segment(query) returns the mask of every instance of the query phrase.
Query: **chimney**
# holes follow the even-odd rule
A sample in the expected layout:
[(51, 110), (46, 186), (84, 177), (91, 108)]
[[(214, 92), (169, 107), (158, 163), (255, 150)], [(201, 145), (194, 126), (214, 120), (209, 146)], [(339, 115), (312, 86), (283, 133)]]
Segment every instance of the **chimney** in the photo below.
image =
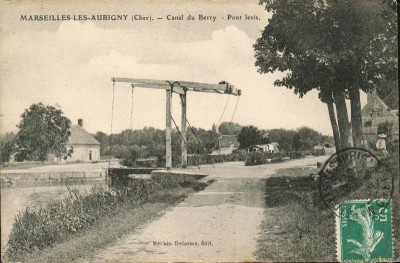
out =
[(78, 119), (78, 125), (83, 128), (83, 119)]

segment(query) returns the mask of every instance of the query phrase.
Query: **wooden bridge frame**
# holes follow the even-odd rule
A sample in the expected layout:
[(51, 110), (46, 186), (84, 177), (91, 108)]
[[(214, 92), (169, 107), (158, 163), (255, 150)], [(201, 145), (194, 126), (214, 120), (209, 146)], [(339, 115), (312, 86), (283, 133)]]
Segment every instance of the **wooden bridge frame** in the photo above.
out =
[(145, 79), (123, 78), (117, 78), (112, 78), (113, 83), (119, 82), (126, 83), (130, 83), (133, 87), (158, 89), (162, 89), (166, 90), (166, 169), (168, 170), (172, 168), (172, 158), (171, 137), (172, 129), (171, 122), (172, 94), (176, 93), (180, 95), (181, 103), (181, 132), (183, 139), (181, 144), (182, 154), (181, 166), (186, 169), (187, 165), (187, 129), (186, 125), (187, 121), (187, 115), (186, 111), (187, 107), (187, 91), (202, 92), (221, 94), (226, 94), (240, 96), (241, 94), (241, 90), (236, 88), (232, 85), (224, 81), (217, 84), (210, 84), (194, 82)]

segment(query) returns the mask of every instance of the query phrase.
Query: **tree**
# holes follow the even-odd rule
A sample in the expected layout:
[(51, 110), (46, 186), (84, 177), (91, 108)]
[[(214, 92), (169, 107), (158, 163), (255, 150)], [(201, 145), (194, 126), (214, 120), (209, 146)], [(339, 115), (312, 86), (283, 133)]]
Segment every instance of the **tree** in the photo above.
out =
[(102, 132), (98, 131), (97, 133), (92, 136), (99, 142), (100, 142), (100, 151), (103, 156), (105, 155), (109, 155), (110, 142), (109, 137), (108, 135)]
[(397, 80), (389, 80), (383, 79), (385, 80), (380, 80), (379, 85), (382, 87), (379, 89), (377, 89), (376, 95), (383, 100), (390, 109), (398, 109), (399, 107), (399, 96), (398, 85)]
[(271, 142), (270, 138), (269, 137), (269, 133), (267, 131), (263, 130), (261, 131), (262, 137), (260, 143), (263, 144), (270, 144)]
[(293, 143), (295, 135), (296, 135), (296, 131), (292, 130), (289, 130), (281, 128), (279, 129), (274, 129), (268, 130), (269, 138), (271, 142), (275, 142), (279, 144), (279, 149), (282, 151), (289, 152), (295, 150)]
[(14, 143), (13, 141), (9, 141), (1, 145), (0, 154), (0, 161), (1, 163), (5, 162), (9, 162), (11, 156), (15, 149)]
[(301, 137), (299, 133), (296, 133), (293, 139), (293, 147), (296, 152), (298, 152), (300, 150), (301, 146)]
[[(318, 90), (321, 101), (327, 104), (336, 145), (338, 149), (348, 147), (354, 142), (356, 146), (360, 144), (362, 136), (360, 93), (360, 89), (367, 93), (376, 88), (379, 79), (394, 79), (393, 67), (397, 69), (397, 57), (393, 52), (397, 51), (396, 15), (392, 8), (393, 1), (380, 2), (371, 0), (361, 1), (351, 0), (303, 1), (265, 0), (260, 2), (265, 4), (268, 11), (273, 13), (272, 17), (254, 46), (256, 53), (256, 64), (260, 73), (273, 72), (277, 70), (289, 72), (283, 79), (275, 81), (275, 85), (288, 87), (301, 97), (311, 90)], [(351, 126), (347, 112), (346, 99), (350, 99), (351, 113)], [(336, 117), (333, 103), (336, 107)]]
[(53, 154), (57, 157), (62, 157), (66, 152), (66, 145), (70, 132), (69, 130), (71, 122), (68, 118), (64, 117), (61, 109), (51, 106), (46, 106), (41, 103), (30, 105), (21, 116), (22, 119), (18, 126), (19, 130), (16, 137), (15, 142), (17, 150), (16, 159), (18, 161), (28, 160), (39, 161), (43, 161), (47, 160), (49, 154)]
[(251, 126), (244, 126), (241, 130), (238, 136), (238, 142), (240, 143), (240, 147), (243, 148), (249, 147), (253, 145), (259, 144), (262, 139), (262, 135), (259, 129), (254, 126), (250, 125)]
[(1, 135), (0, 136), (0, 162), (8, 162), (12, 154), (15, 150), (14, 140), (15, 136), (16, 135), (12, 132)]
[(377, 135), (382, 134), (386, 135), (390, 138), (392, 134), (393, 127), (393, 123), (392, 123), (388, 121), (384, 121), (386, 122), (379, 123), (377, 129)]
[(232, 122), (223, 122), (219, 125), (218, 129), (219, 133), (225, 135), (238, 135), (242, 128), (243, 127), (239, 124)]
[(304, 151), (313, 149), (313, 147), (322, 143), (323, 143), (323, 135), (320, 133), (310, 128), (306, 127), (302, 127), (298, 129), (297, 129), (295, 138), (298, 137), (299, 143), (299, 149)]

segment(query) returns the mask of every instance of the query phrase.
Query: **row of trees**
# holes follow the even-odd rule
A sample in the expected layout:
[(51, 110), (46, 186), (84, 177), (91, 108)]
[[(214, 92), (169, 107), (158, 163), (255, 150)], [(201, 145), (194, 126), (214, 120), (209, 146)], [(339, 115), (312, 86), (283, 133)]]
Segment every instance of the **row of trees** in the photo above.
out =
[(302, 127), (295, 130), (291, 130), (280, 128), (281, 129), (260, 130), (254, 126), (244, 126), (241, 130), (238, 136), (238, 140), (241, 148), (245, 148), (253, 145), (260, 144), (264, 144), (274, 142), (278, 143), (280, 150), (287, 152), (292, 152), (305, 151), (312, 150), (314, 146), (319, 145), (326, 142), (331, 143), (333, 139), (332, 137), (324, 135), (310, 128), (306, 127)]
[[(94, 136), (101, 144), (101, 151), (103, 156), (121, 158), (125, 165), (133, 166), (137, 159), (152, 157), (157, 157), (159, 167), (165, 165), (165, 131), (149, 127), (146, 127), (140, 130), (127, 130), (110, 136), (101, 132), (97, 132)], [(240, 126), (239, 124), (226, 122), (220, 125), (219, 130), (230, 135), (237, 135), (242, 149), (257, 144), (276, 142), (280, 145), (280, 149), (287, 152), (307, 151), (313, 149), (314, 146), (319, 144), (332, 141), (332, 137), (325, 136), (311, 128), (303, 127), (296, 130), (277, 129), (265, 130), (260, 130), (254, 126)], [(187, 136), (188, 150), (188, 154), (201, 155), (208, 155), (216, 148), (219, 135), (214, 127), (210, 130), (194, 128), (194, 132), (188, 132)], [(172, 142), (173, 165), (179, 165), (181, 153), (181, 138), (178, 130), (174, 129), (172, 135)]]
[[(397, 43), (397, 26), (396, 1), (390, 0), (321, 0), (299, 1), (275, 0), (260, 0), (261, 4), (265, 5), (267, 11), (273, 14), (259, 39), (254, 46), (257, 67), (260, 73), (266, 73), (278, 71), (287, 72), (285, 77), (275, 81), (275, 86), (282, 86), (293, 90), (300, 98), (312, 90), (318, 90), (320, 101), (327, 105), (335, 142), (337, 149), (342, 149), (351, 146), (360, 146), (362, 137), (362, 126), (360, 96), (360, 91), (369, 92), (375, 89), (378, 95), (387, 97), (390, 105), (398, 105), (397, 84)], [(350, 117), (347, 109), (346, 100), (350, 101)]]
[[(11, 154), (15, 153), (15, 161), (46, 161), (50, 155), (60, 158), (68, 155), (65, 148), (70, 132), (70, 120), (65, 117), (59, 107), (48, 106), (38, 103), (30, 106), (21, 116), (21, 123), (17, 126), (19, 130), (17, 134), (9, 133), (0, 138), (1, 161), (5, 162), (9, 160)], [(190, 129), (187, 134), (188, 153), (198, 155), (211, 153), (216, 147), (220, 134), (233, 135), (238, 135), (240, 144), (242, 148), (261, 143), (278, 142), (282, 150), (291, 151), (310, 149), (315, 145), (327, 139), (312, 129), (303, 127), (295, 131), (282, 129), (260, 130), (253, 126), (243, 126), (232, 122), (224, 122), (218, 128), (219, 134), (214, 124), (211, 130), (196, 128)], [(165, 160), (165, 131), (149, 127), (138, 130), (125, 130), (118, 134), (108, 135), (102, 132), (97, 132), (94, 136), (101, 144), (101, 152), (103, 156), (127, 159), (134, 159), (152, 157), (157, 157), (161, 163)], [(181, 134), (176, 128), (172, 134), (172, 151), (177, 161), (181, 153)], [(267, 133), (270, 137), (264, 137)]]
[[(97, 132), (94, 136), (101, 144), (101, 152), (103, 156), (110, 156), (120, 158), (124, 156), (131, 155), (133, 151), (138, 158), (144, 158), (152, 156), (157, 156), (159, 157), (165, 153), (165, 130), (157, 129), (150, 127), (144, 127), (143, 129), (137, 130), (126, 130), (110, 136), (102, 132)], [(187, 134), (188, 154), (210, 154), (216, 147), (220, 134), (227, 135), (238, 135), (242, 127), (241, 125), (233, 122), (222, 122), (217, 128), (215, 124), (212, 126), (211, 130), (207, 130), (193, 127), (193, 130), (189, 128)], [(180, 144), (182, 139), (178, 130), (174, 129), (172, 135), (173, 149), (179, 157), (181, 151)]]
[[(127, 155), (131, 151), (135, 151), (138, 157), (143, 158), (154, 156), (160, 157), (160, 155), (165, 155), (165, 130), (157, 129), (150, 127), (144, 127), (143, 129), (137, 130), (125, 130), (118, 134), (108, 135), (102, 132), (97, 132), (94, 136), (101, 144), (101, 151), (102, 155), (120, 158)], [(207, 130), (199, 128), (194, 128), (187, 133), (188, 154), (204, 154), (211, 153), (215, 146), (219, 136), (217, 132), (213, 130)], [(181, 136), (178, 130), (174, 129), (172, 133), (173, 150), (180, 150)]]

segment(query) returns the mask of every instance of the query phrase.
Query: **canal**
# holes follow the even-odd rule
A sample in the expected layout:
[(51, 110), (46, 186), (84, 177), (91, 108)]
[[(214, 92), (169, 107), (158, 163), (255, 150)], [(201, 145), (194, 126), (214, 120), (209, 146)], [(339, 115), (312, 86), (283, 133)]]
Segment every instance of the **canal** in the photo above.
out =
[(78, 179), (79, 180), (57, 181), (52, 181), (32, 182), (21, 184), (21, 183), (8, 186), (1, 186), (1, 251), (4, 253), (7, 243), (16, 215), (26, 209), (39, 209), (40, 207), (44, 207), (49, 203), (61, 200), (69, 194), (68, 188), (71, 189), (76, 189), (83, 193), (91, 191), (92, 187), (97, 186), (107, 186), (106, 181), (103, 179), (92, 180)]

